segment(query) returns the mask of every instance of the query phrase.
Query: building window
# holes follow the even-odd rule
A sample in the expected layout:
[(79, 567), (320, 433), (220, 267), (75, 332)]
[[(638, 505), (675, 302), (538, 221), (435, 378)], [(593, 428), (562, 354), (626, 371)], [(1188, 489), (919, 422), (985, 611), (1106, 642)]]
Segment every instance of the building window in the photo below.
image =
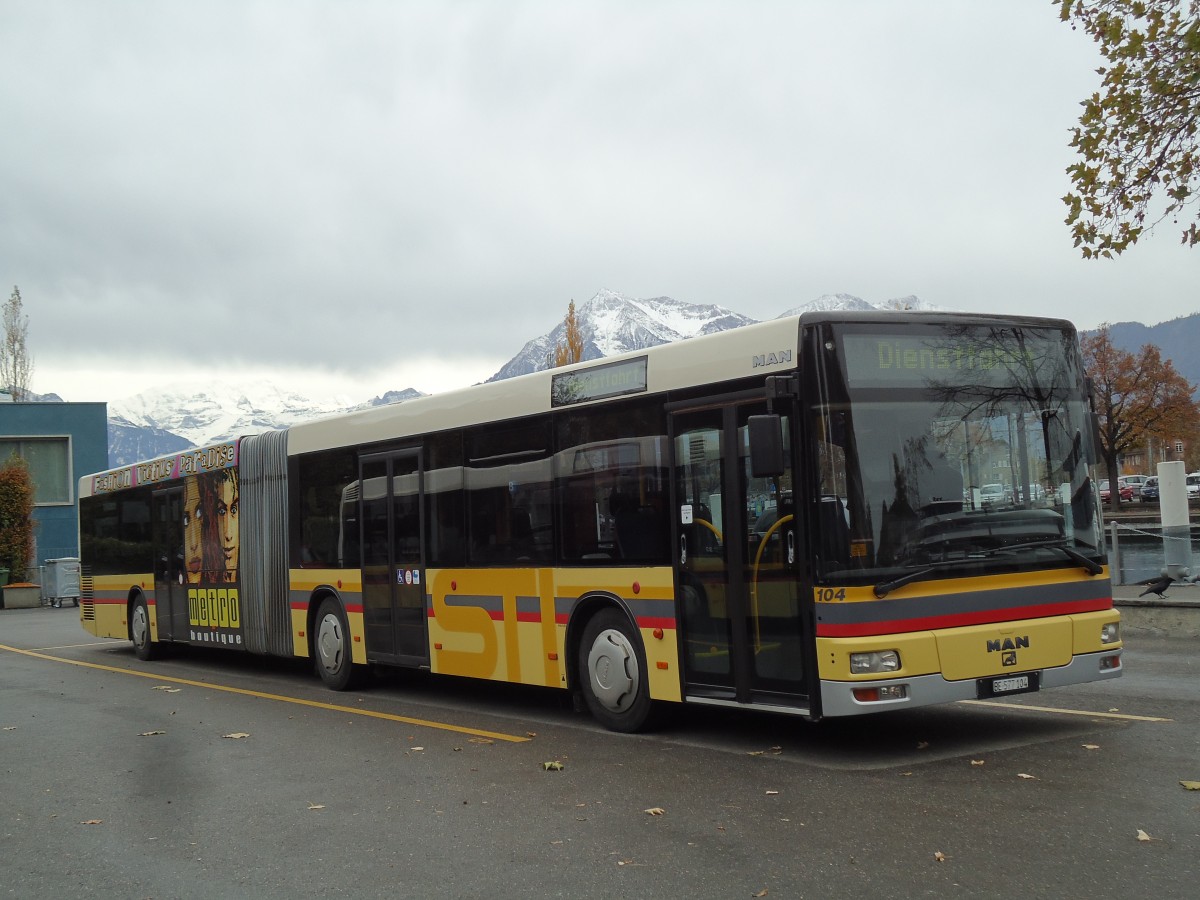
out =
[(1175, 452), (1178, 456), (1182, 456), (1184, 452), (1184, 445), (1182, 440), (1177, 440), (1175, 443)]
[(70, 444), (69, 436), (58, 437), (16, 438), (8, 437), (0, 438), (0, 461), (5, 460), (14, 454), (22, 458), (28, 466), (35, 489), (35, 505), (54, 505), (69, 504), (73, 502)]

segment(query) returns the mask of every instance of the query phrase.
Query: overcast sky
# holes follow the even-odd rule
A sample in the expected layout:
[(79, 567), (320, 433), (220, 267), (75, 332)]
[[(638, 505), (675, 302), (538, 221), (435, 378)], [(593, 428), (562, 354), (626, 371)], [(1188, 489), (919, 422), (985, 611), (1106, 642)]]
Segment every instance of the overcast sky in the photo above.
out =
[(148, 2), (0, 0), (0, 287), (19, 286), (29, 318), (35, 389), (73, 400), (115, 400), (160, 382), (269, 373), (287, 386), (360, 398), (411, 386), (430, 392), (483, 379), (599, 289), (718, 305), (766, 319), (825, 293), (848, 292), (874, 302), (909, 294), (952, 309), (1066, 316), (1083, 328), (1126, 319), (1154, 323), (1200, 311), (1200, 251), (1184, 249), (1170, 221), (1115, 263), (1083, 262), (1064, 224), (1069, 131), (1102, 63), (1091, 40), (1062, 23), (1050, 0), (819, 2), (332, 2)]

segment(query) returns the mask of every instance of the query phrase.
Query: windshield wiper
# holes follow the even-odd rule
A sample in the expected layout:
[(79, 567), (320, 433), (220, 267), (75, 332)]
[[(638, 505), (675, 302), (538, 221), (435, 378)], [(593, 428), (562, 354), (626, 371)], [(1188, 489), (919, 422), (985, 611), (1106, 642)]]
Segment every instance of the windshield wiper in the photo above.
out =
[(873, 589), (875, 596), (881, 600), (889, 593), (903, 586), (919, 580), (940, 570), (966, 562), (994, 556), (1005, 553), (1027, 549), (1042, 548), (1059, 550), (1074, 562), (1087, 570), (1090, 575), (1102, 574), (1103, 568), (1100, 564), (1078, 552), (1063, 540), (1051, 539), (1022, 542), (973, 552), (959, 559), (949, 560), (914, 569), (894, 579), (876, 584)]
[(1090, 575), (1102, 574), (1103, 567), (1098, 563), (1080, 553), (1068, 544), (1065, 539), (1049, 539), (1028, 541), (994, 548), (984, 551), (979, 555), (992, 556), (1006, 552), (1027, 549), (1045, 548), (1059, 550), (1074, 562), (1087, 570)]
[(875, 596), (880, 599), (884, 598), (890, 592), (898, 588), (923, 578), (947, 566), (947, 563), (936, 563), (920, 569), (916, 569), (894, 579), (876, 584), (873, 589)]

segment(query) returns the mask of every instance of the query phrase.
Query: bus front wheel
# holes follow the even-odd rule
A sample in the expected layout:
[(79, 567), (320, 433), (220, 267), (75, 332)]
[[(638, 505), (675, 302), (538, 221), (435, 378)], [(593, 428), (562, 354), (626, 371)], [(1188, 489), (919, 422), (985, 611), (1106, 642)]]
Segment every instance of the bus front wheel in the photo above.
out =
[(600, 610), (587, 624), (580, 647), (579, 660), (580, 683), (588, 706), (593, 716), (609, 730), (629, 733), (641, 730), (649, 721), (652, 707), (647, 681), (645, 659), (639, 636), (626, 616), (615, 608)]
[(148, 610), (148, 605), (144, 597), (138, 596), (134, 602), (130, 618), (130, 636), (136, 657), (140, 660), (149, 661), (156, 658), (158, 649), (152, 638)]
[(314, 643), (317, 670), (324, 683), (332, 690), (341, 691), (350, 687), (353, 675), (350, 638), (345, 616), (339, 604), (334, 599), (326, 599), (319, 608), (316, 624)]

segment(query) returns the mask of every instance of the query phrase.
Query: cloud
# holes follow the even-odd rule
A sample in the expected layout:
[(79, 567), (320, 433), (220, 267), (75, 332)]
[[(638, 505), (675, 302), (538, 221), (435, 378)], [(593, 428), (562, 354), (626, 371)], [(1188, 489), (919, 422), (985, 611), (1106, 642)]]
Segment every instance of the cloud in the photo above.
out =
[(1085, 324), (1131, 316), (1130, 297), (1148, 322), (1194, 311), (1194, 260), (1165, 232), (1107, 268), (1078, 260), (1062, 221), (1068, 127), (1095, 80), (1095, 50), (1042, 2), (994, 8), (957, 3), (426, 3), (80, 3), (8, 4), (0, 14), (0, 47), (7, 64), (0, 99), (7, 135), (0, 147), (2, 277), (22, 287), (40, 391), (87, 373), (78, 361), (101, 348), (96, 364), (117, 372), (212, 367), (319, 368), (367, 381), (418, 351), (436, 359), (505, 359), (599, 289), (724, 305), (763, 319), (826, 292), (849, 291), (874, 300), (912, 293), (943, 306), (1066, 316)]

